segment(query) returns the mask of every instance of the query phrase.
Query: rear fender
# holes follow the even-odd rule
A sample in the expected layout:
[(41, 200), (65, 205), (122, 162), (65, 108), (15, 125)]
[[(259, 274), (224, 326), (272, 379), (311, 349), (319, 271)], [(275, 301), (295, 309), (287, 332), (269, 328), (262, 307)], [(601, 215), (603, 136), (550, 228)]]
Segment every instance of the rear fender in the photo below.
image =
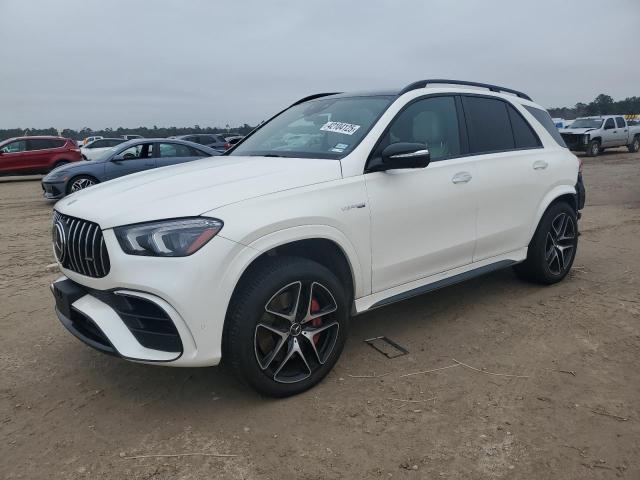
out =
[[(547, 193), (540, 204), (536, 214), (536, 216), (529, 233), (529, 239), (532, 238), (543, 215), (548, 208), (555, 200), (564, 195), (571, 194), (575, 199), (576, 191), (575, 186), (565, 185), (558, 185)], [(574, 202), (574, 209), (576, 206)]]

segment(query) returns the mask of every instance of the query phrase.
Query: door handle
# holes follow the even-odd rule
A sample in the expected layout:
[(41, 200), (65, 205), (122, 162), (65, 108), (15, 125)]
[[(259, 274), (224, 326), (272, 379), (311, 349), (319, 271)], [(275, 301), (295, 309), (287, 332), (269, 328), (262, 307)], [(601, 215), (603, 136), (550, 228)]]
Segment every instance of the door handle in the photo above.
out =
[(547, 168), (548, 167), (548, 163), (546, 161), (542, 161), (540, 160), (533, 163), (533, 169), (536, 170), (542, 170)]
[(452, 181), (454, 184), (467, 183), (472, 179), (472, 175), (470, 173), (466, 172), (459, 172), (453, 176)]

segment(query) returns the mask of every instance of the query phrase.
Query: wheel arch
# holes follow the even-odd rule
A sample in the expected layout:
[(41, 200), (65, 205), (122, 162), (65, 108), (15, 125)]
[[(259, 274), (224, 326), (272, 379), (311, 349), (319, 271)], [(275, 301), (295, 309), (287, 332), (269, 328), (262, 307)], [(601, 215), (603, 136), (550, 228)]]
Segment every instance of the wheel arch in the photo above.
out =
[(553, 205), (559, 202), (564, 201), (571, 205), (577, 213), (578, 211), (578, 199), (576, 190), (574, 186), (564, 185), (560, 185), (551, 190), (543, 199), (537, 211), (535, 220), (532, 225), (529, 235), (529, 242), (532, 239), (545, 212)]
[(354, 246), (344, 234), (334, 227), (323, 225), (304, 225), (284, 229), (265, 235), (251, 243), (250, 247), (261, 253), (244, 267), (242, 275), (258, 261), (266, 256), (288, 255), (310, 259), (326, 266), (337, 274), (342, 282), (349, 287), (352, 296), (361, 296), (367, 287), (363, 271)]
[(101, 183), (100, 179), (96, 176), (90, 173), (83, 172), (79, 172), (71, 176), (67, 181), (65, 185), (65, 190), (68, 195), (70, 192), (71, 185), (73, 181), (80, 177), (89, 177), (93, 179), (97, 183)]

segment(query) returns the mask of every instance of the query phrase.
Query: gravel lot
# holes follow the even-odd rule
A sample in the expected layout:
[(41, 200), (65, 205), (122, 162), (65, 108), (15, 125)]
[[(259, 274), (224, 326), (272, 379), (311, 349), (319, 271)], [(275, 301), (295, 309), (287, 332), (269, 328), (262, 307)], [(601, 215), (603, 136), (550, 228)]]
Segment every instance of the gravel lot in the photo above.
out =
[[(214, 478), (280, 479), (297, 478), (459, 478), (560, 479), (640, 478), (640, 155), (618, 150), (585, 161), (587, 204), (581, 223), (582, 235), (574, 268), (565, 282), (549, 288), (521, 283), (507, 270), (356, 317), (342, 360), (320, 386), (300, 396), (280, 401), (263, 399), (238, 385), (223, 368), (177, 369), (133, 364), (92, 351), (66, 332), (55, 317), (48, 284), (58, 275), (45, 269), (52, 261), (49, 226), (52, 205), (42, 200), (39, 182), (0, 182), (0, 469), (0, 479), (103, 478), (115, 479)], [(410, 354), (389, 361), (361, 340), (383, 334), (408, 348)], [(403, 374), (446, 367), (453, 367), (409, 377)], [(199, 455), (129, 458), (147, 455), (178, 455), (190, 453)], [(491, 375), (487, 372), (523, 376), (527, 378)], [(474, 371), (455, 361), (486, 371)], [(237, 456), (214, 457), (213, 453)]]

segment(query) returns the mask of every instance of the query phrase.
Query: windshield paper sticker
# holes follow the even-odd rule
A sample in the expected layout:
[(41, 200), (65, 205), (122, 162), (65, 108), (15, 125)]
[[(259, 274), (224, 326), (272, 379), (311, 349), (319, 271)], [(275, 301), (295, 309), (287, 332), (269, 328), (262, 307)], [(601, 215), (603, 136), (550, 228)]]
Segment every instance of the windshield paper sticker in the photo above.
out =
[(353, 135), (360, 127), (360, 125), (351, 124), (347, 123), (330, 121), (324, 124), (320, 129), (321, 131), (325, 131), (339, 133), (347, 135)]

